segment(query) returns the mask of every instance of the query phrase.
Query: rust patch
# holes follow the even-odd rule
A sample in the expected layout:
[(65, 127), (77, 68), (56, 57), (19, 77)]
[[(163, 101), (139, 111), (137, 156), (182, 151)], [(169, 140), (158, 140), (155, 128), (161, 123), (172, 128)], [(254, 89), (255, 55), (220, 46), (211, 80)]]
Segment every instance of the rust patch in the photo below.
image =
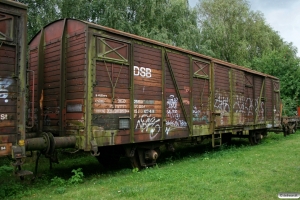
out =
[(43, 102), (44, 94), (43, 96), (43, 91), (42, 89), (40, 100), (39, 101), (40, 109), (43, 110)]

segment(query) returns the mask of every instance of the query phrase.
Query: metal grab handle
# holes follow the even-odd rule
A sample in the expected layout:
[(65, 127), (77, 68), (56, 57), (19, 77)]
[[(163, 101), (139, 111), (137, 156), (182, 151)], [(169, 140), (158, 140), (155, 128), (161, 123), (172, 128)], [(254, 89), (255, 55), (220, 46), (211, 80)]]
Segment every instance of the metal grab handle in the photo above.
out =
[(34, 78), (35, 80), (34, 71), (32, 70), (27, 70), (27, 72), (32, 72), (32, 78), (33, 84), (32, 88), (33, 86), (32, 93), (32, 101), (31, 116), (31, 126), (28, 127), (27, 125), (26, 128), (33, 128), (34, 124), (34, 94), (35, 86), (35, 82)]

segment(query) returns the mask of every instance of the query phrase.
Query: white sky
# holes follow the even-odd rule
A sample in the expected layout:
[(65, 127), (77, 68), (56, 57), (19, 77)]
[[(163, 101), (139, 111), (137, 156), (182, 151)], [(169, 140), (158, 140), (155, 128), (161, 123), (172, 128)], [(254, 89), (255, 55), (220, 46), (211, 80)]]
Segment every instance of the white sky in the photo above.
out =
[[(300, 57), (300, 4), (300, 0), (248, 0), (252, 10), (257, 11), (259, 10), (263, 13), (267, 23), (276, 31), (278, 31), (279, 35), (283, 38), (283, 40), (289, 43), (292, 42), (294, 47), (295, 45), (298, 50), (297, 56)], [(189, 0), (190, 6), (194, 7), (198, 2), (198, 0)]]

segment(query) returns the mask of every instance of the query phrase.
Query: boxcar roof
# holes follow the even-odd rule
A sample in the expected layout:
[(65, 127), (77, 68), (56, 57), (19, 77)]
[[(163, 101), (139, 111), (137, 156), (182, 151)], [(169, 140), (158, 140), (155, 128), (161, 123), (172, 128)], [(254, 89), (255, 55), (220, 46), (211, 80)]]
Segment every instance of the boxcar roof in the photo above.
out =
[[(210, 60), (215, 63), (220, 64), (245, 71), (251, 73), (275, 79), (279, 79), (278, 78), (267, 74), (250, 69), (246, 67), (241, 66), (231, 63), (218, 59), (198, 53), (178, 47), (167, 44), (153, 40), (151, 39), (136, 35), (125, 32), (111, 28), (100, 25), (85, 21), (81, 20), (73, 19), (69, 18), (66, 20), (72, 20), (79, 21), (87, 25), (92, 28), (98, 29), (113, 33), (131, 38), (142, 41), (148, 43), (153, 44), (171, 49), (195, 56)], [(49, 24), (44, 27), (45, 28), (59, 21), (63, 20), (65, 19), (59, 19)], [(41, 32), (39, 31), (31, 40), (29, 43)]]
[(14, 6), (19, 8), (26, 9), (27, 9), (27, 5), (26, 5), (22, 3), (11, 0), (1, 0), (0, 3), (2, 3)]

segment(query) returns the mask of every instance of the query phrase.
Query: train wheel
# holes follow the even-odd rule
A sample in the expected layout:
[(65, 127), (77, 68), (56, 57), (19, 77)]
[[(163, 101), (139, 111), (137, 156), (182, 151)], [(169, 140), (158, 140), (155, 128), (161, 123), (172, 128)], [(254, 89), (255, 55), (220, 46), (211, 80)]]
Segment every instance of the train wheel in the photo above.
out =
[(260, 143), (263, 137), (263, 135), (259, 132), (257, 133), (256, 134), (256, 138), (257, 144)]
[(287, 127), (283, 127), (283, 131), (284, 137), (286, 137), (288, 132), (286, 128)]
[(256, 135), (254, 133), (250, 133), (249, 136), (249, 141), (251, 145), (254, 145), (255, 141), (254, 142), (255, 138), (254, 136)]
[(249, 136), (249, 141), (251, 145), (257, 145), (261, 140), (262, 136), (260, 132), (251, 132)]
[(288, 128), (287, 133), (287, 135), (290, 135), (292, 133), (292, 129)]
[(142, 167), (141, 166), (139, 157), (137, 152), (136, 151), (133, 157), (130, 157), (131, 164), (133, 168), (134, 169), (138, 169), (139, 171)]

